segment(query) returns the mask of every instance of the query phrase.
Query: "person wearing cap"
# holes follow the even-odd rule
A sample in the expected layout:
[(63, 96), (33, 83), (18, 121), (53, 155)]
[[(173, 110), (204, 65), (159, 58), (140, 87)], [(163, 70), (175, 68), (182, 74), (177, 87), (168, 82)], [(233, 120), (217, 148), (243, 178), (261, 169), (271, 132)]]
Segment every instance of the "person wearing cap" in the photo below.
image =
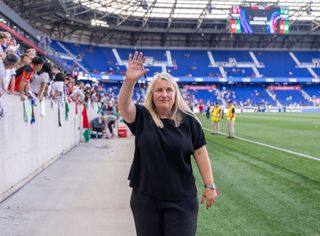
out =
[(227, 115), (228, 129), (228, 136), (226, 137), (230, 138), (234, 138), (235, 136), (235, 130), (234, 125), (236, 117), (235, 108), (235, 107), (232, 102), (231, 99), (228, 103), (228, 111)]
[(212, 134), (219, 134), (220, 130), (221, 111), (221, 109), (218, 102), (216, 102), (212, 110), (212, 115), (211, 113), (212, 119), (212, 126), (213, 130)]
[(19, 57), (15, 54), (7, 54), (3, 61), (0, 60), (0, 81), (1, 81), (0, 85), (2, 92), (7, 92), (9, 84), (12, 78), (14, 78), (15, 72), (15, 68), (19, 60)]
[(39, 72), (41, 70), (44, 63), (44, 59), (41, 57), (33, 57), (31, 65), (27, 65), (20, 68), (16, 71), (16, 74), (15, 79), (13, 79), (9, 86), (9, 90), (20, 93), (21, 99), (22, 100), (24, 100), (24, 96), (28, 93), (29, 88), (29, 84), (35, 74)]

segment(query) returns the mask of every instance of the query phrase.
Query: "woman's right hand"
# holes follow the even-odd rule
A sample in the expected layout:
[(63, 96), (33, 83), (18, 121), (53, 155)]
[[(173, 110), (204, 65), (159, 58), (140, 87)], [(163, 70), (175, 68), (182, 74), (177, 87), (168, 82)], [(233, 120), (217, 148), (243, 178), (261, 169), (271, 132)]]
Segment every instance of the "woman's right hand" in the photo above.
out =
[(145, 62), (145, 58), (142, 58), (143, 54), (142, 52), (138, 53), (139, 52), (135, 52), (133, 59), (131, 54), (129, 54), (128, 65), (125, 79), (129, 81), (136, 81), (143, 76), (143, 74), (147, 73), (150, 70), (148, 69), (144, 69), (143, 65)]

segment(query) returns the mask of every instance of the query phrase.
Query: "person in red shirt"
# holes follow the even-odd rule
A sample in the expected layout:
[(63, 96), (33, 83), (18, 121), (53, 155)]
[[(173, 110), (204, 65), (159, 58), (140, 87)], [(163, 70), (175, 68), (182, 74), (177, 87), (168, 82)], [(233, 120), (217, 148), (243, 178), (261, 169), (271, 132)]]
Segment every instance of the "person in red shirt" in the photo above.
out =
[(199, 112), (201, 116), (203, 114), (204, 104), (203, 106), (203, 102), (204, 101), (200, 100), (199, 108)]
[(18, 69), (17, 69), (15, 78), (12, 80), (9, 86), (8, 90), (20, 93), (21, 97), (21, 99), (23, 99), (23, 95), (28, 93), (29, 88), (29, 84), (32, 79), (33, 75), (41, 70), (44, 63), (44, 59), (40, 57), (33, 57), (31, 65), (26, 65)]

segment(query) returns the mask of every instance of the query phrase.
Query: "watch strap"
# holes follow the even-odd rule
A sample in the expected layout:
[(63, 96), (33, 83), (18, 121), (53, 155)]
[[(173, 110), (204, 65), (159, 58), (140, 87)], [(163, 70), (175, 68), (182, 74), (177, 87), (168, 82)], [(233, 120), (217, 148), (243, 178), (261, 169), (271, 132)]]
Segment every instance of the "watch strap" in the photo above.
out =
[(216, 190), (216, 186), (213, 182), (213, 184), (205, 184), (204, 187), (210, 189), (214, 190), (215, 188)]

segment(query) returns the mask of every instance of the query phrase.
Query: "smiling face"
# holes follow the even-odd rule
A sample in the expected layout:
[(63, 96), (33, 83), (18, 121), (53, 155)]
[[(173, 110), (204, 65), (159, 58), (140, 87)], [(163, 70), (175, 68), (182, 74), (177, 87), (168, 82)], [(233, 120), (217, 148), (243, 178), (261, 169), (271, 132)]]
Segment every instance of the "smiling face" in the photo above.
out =
[(170, 115), (173, 105), (175, 101), (175, 95), (176, 95), (174, 87), (170, 82), (162, 79), (160, 79), (156, 81), (154, 86), (152, 99), (156, 109), (160, 116), (163, 116)]

